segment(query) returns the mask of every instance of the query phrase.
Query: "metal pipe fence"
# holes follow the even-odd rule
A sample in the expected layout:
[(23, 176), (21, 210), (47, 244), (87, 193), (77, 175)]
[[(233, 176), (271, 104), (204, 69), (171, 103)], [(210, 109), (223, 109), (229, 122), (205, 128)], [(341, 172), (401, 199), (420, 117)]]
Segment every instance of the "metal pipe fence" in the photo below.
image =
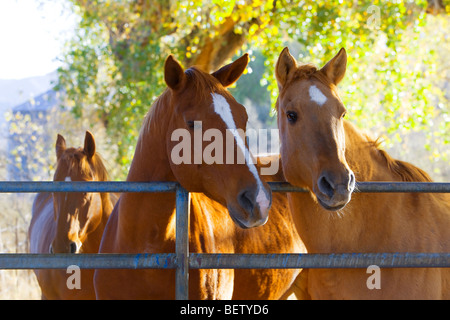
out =
[[(80, 268), (91, 269), (146, 269), (176, 269), (176, 299), (184, 300), (188, 299), (189, 269), (251, 269), (272, 268), (277, 269), (294, 268), (366, 268), (371, 265), (376, 265), (382, 268), (414, 268), (418, 267), (443, 268), (450, 268), (450, 253), (367, 253), (313, 254), (209, 254), (189, 253), (188, 233), (190, 200), (189, 193), (176, 182), (18, 182), (2, 181), (0, 185), (0, 193), (70, 192), (176, 192), (176, 253), (151, 254), (147, 253), (137, 254), (79, 254), (75, 255), (65, 254), (0, 254), (0, 269), (65, 269), (71, 265), (76, 265)], [(373, 193), (388, 192), (413, 192), (450, 193), (450, 183), (396, 182), (359, 182), (356, 186), (356, 192), (369, 192)], [(307, 192), (307, 190), (301, 189), (284, 182), (269, 182), (270, 186), (274, 192)]]

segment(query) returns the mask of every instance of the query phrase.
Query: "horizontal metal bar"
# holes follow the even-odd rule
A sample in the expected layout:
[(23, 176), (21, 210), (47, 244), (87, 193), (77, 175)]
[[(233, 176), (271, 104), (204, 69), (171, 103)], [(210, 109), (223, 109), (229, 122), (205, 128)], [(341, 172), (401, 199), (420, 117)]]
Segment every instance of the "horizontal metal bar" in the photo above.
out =
[[(376, 265), (382, 268), (450, 268), (450, 253), (350, 253), (328, 254), (208, 254), (190, 253), (189, 258), (189, 268), (194, 269), (285, 269), (308, 268), (366, 268), (370, 265)], [(76, 265), (82, 269), (173, 269), (177, 267), (176, 253), (164, 254), (78, 254), (74, 255), (68, 254), (0, 254), (0, 269), (65, 269), (70, 265)]]
[(342, 253), (340, 254), (191, 254), (190, 259), (190, 268), (197, 269), (214, 269), (218, 268), (225, 269), (253, 269), (318, 268), (366, 268), (370, 265), (375, 265), (386, 268), (397, 267), (450, 267), (450, 253)]
[(309, 190), (304, 188), (296, 187), (287, 182), (268, 182), (268, 184), (273, 192), (309, 192)]
[[(363, 193), (375, 193), (394, 192), (399, 193), (408, 192), (431, 193), (450, 193), (450, 183), (422, 182), (357, 182), (354, 192)], [(308, 190), (303, 188), (293, 186), (287, 182), (267, 182), (273, 191), (278, 192), (308, 192)]]
[(83, 269), (172, 269), (177, 267), (176, 255), (164, 253), (158, 254), (27, 254), (17, 253), (15, 254), (0, 254), (0, 269), (65, 269), (71, 265), (75, 265)]
[(116, 181), (92, 181), (86, 182), (76, 181), (72, 182), (60, 181), (45, 181), (41, 182), (25, 181), (14, 182), (12, 181), (0, 181), (0, 193), (22, 193), (45, 192), (118, 192), (116, 193), (125, 192), (175, 192), (178, 182), (138, 182)]
[(356, 185), (355, 192), (374, 193), (393, 192), (397, 193), (404, 192), (433, 193), (450, 193), (450, 183), (423, 182), (357, 182)]
[[(115, 181), (105, 181), (101, 182), (97, 181), (86, 182), (46, 181), (39, 182), (29, 181), (0, 181), (0, 193), (23, 193), (46, 192), (143, 192), (175, 192), (176, 188), (179, 184), (176, 182), (137, 182)], [(357, 182), (355, 192), (367, 193), (394, 192), (413, 192), (450, 193), (450, 183), (412, 182)], [(270, 182), (268, 183), (274, 192), (307, 192), (309, 190), (293, 186), (286, 182)]]

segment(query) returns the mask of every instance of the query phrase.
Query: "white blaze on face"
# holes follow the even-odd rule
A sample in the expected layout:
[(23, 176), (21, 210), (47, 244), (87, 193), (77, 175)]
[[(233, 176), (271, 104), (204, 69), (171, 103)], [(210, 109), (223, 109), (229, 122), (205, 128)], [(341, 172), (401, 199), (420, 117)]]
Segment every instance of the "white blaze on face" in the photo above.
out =
[[(233, 135), (236, 141), (238, 147), (240, 148), (244, 155), (251, 155), (245, 144), (242, 138), (238, 133), (234, 119), (229, 104), (223, 96), (219, 94), (215, 93), (211, 93), (213, 100), (214, 110), (222, 119), (225, 123), (227, 127)], [(261, 211), (265, 211), (269, 207), (270, 201), (264, 191), (262, 183), (259, 176), (256, 168), (254, 164), (249, 161), (249, 157), (245, 157), (246, 163), (250, 171), (256, 179), (258, 186), (258, 193), (256, 199), (257, 202)]]
[(321, 106), (327, 101), (327, 97), (314, 85), (311, 85), (309, 89), (309, 93), (311, 100)]

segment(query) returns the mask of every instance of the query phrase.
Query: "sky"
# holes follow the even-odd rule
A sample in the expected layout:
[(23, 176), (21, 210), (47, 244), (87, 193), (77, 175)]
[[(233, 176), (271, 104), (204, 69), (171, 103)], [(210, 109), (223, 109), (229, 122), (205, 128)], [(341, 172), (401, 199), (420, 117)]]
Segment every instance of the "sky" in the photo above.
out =
[(61, 53), (64, 43), (73, 34), (76, 18), (70, 11), (67, 0), (0, 0), (0, 79), (19, 79), (47, 74), (55, 70), (61, 64), (56, 60)]

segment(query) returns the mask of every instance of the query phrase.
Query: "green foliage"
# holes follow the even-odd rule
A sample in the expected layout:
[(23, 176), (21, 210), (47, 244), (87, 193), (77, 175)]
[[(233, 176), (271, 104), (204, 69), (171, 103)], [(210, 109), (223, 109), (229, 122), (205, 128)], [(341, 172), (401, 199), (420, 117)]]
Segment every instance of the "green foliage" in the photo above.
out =
[[(66, 63), (59, 71), (59, 88), (67, 93), (68, 103), (75, 115), (104, 123), (112, 144), (118, 145), (117, 162), (125, 174), (131, 161), (142, 120), (154, 100), (164, 90), (163, 63), (168, 54), (172, 53), (187, 67), (193, 64), (198, 64), (211, 71), (226, 63), (232, 56), (249, 50), (253, 52), (250, 72), (239, 81), (232, 93), (242, 102), (246, 97), (258, 105), (273, 105), (278, 94), (273, 74), (273, 66), (284, 45), (292, 46), (298, 60), (319, 65), (331, 58), (341, 47), (345, 47), (349, 57), (347, 75), (340, 87), (343, 101), (349, 110), (349, 117), (363, 127), (371, 128), (391, 139), (399, 132), (414, 130), (429, 130), (437, 111), (448, 113), (448, 102), (438, 88), (430, 79), (438, 72), (437, 63), (438, 52), (422, 52), (426, 44), (421, 37), (428, 22), (425, 12), (426, 1), (345, 1), (341, 0), (323, 1), (304, 0), (256, 1), (235, 0), (223, 1), (131, 1), (98, 0), (94, 1), (73, 0), (74, 8), (81, 16), (78, 34), (67, 46), (67, 50), (63, 58)], [(449, 121), (441, 122), (432, 133), (448, 143)], [(260, 121), (271, 122), (269, 117), (260, 114)], [(413, 59), (419, 51), (421, 62)], [(439, 111), (433, 106), (444, 105)], [(261, 108), (266, 115), (269, 109)]]

